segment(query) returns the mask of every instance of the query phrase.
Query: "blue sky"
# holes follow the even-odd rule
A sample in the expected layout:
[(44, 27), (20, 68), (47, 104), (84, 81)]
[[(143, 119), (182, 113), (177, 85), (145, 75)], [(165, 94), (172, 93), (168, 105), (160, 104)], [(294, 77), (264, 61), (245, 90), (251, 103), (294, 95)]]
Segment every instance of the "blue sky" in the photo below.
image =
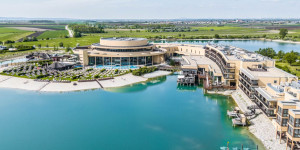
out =
[(1, 2), (0, 17), (30, 17), (53, 18), (69, 18), (92, 19), (160, 19), (205, 18), (300, 18), (300, 0), (6, 0)]

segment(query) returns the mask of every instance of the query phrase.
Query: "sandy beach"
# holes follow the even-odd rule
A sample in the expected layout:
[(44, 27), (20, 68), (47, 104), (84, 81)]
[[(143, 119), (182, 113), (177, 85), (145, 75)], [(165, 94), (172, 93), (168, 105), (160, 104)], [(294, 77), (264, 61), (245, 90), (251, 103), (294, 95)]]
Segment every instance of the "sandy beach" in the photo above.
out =
[(120, 87), (146, 81), (150, 78), (167, 75), (171, 73), (172, 72), (164, 71), (158, 71), (147, 74), (143, 76), (135, 76), (131, 74), (127, 74), (122, 76), (115, 77), (114, 79), (99, 81), (99, 83), (95, 81), (87, 82), (76, 82), (77, 85), (72, 85), (75, 83), (73, 82), (69, 83), (65, 83), (43, 82), (39, 82), (35, 81), (32, 79), (20, 78), (0, 75), (0, 88), (11, 88), (18, 89), (35, 91), (48, 92), (64, 92), (77, 91), (93, 89), (98, 89), (102, 87), (98, 84), (100, 83), (104, 89), (109, 88)]

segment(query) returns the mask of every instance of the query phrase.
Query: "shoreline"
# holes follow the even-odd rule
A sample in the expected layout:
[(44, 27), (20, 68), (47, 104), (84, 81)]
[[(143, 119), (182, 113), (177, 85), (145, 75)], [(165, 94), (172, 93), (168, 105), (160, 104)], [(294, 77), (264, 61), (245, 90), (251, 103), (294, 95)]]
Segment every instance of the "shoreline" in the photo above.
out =
[[(272, 120), (271, 120), (259, 109), (258, 108), (257, 113), (258, 115), (248, 121), (252, 124), (247, 127), (249, 132), (257, 139), (262, 143), (265, 148), (265, 149), (272, 150), (286, 149), (286, 143), (282, 142), (281, 144), (280, 141), (273, 135), (276, 133), (276, 129), (274, 125)], [(241, 110), (243, 112), (249, 111), (246, 106), (256, 105), (243, 93), (244, 92), (239, 89), (235, 90), (228, 90), (215, 92), (213, 91), (209, 91), (206, 93), (211, 94), (218, 94), (222, 95), (229, 96), (233, 99), (236, 104)]]
[[(68, 83), (39, 82), (35, 81), (32, 79), (21, 78), (9, 76), (0, 75), (0, 89), (5, 88), (25, 90), (40, 92), (51, 92), (56, 93), (67, 92), (84, 91), (89, 90), (102, 89), (96, 81), (86, 82), (76, 82), (78, 84), (75, 86), (72, 84), (75, 82)], [(251, 125), (247, 127), (247, 130), (258, 140), (262, 143), (265, 149), (272, 150), (284, 149), (287, 145), (285, 143), (279, 144), (279, 139), (276, 139), (274, 135), (275, 131), (275, 127), (270, 119), (266, 117), (261, 110), (258, 110), (259, 115), (252, 119), (250, 119)], [(102, 86), (103, 86), (102, 90), (114, 88), (118, 88), (126, 86), (143, 82), (146, 82), (150, 79), (162, 76), (166, 76), (171, 74), (171, 72), (165, 71), (154, 71), (156, 72), (149, 73), (142, 76), (134, 76), (131, 74), (122, 75), (109, 80), (99, 81)], [(207, 94), (218, 94), (228, 96), (230, 96), (243, 113), (247, 111), (247, 106), (254, 105), (254, 104), (241, 90), (237, 89), (238, 90), (227, 90), (215, 92), (216, 91), (208, 91)]]
[[(288, 41), (277, 39), (271, 39), (255, 38), (251, 38), (249, 39), (176, 39), (172, 40), (171, 38), (171, 40), (167, 39), (160, 39), (160, 41), (179, 41), (177, 40), (184, 41), (265, 41), (272, 42), (283, 43), (296, 44), (300, 44), (300, 41)], [(150, 41), (154, 41), (156, 40), (152, 40)]]
[[(154, 71), (156, 72), (149, 73), (142, 76), (135, 76), (130, 73), (125, 75), (116, 77), (113, 79), (105, 80), (101, 81), (81, 82), (61, 83), (49, 82), (42, 82), (34, 81), (34, 79), (21, 78), (17, 77), (10, 76), (0, 75), (0, 88), (7, 88), (25, 90), (41, 92), (67, 92), (80, 91), (97, 89), (116, 88), (125, 86), (135, 84), (142, 82), (145, 82), (150, 79), (171, 74), (173, 72), (163, 71)], [(77, 86), (73, 85), (73, 83), (77, 83)]]

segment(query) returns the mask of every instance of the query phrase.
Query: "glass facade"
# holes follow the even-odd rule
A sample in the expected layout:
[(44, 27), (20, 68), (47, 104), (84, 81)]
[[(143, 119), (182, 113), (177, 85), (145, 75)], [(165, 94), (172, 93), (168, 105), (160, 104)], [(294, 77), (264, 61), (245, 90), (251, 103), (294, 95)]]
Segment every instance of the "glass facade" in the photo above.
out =
[(295, 129), (294, 132), (294, 137), (295, 137), (299, 138), (300, 136), (300, 129)]
[(153, 65), (153, 56), (147, 56), (145, 57), (89, 57), (89, 61), (88, 65), (92, 66), (93, 65), (104, 65), (121, 66), (138, 65), (144, 65), (149, 66)]
[(131, 58), (127, 57), (122, 57), (121, 60), (121, 65), (124, 66), (130, 65), (130, 61), (128, 60)]
[(289, 115), (289, 123), (292, 125), (294, 125), (294, 118), (293, 117)]
[(282, 126), (287, 126), (288, 119), (282, 119)]
[(138, 65), (146, 65), (146, 61), (145, 57), (138, 57)]
[(137, 65), (137, 57), (130, 57), (130, 65)]
[(96, 57), (96, 65), (103, 65), (103, 57)]
[(295, 119), (295, 125), (294, 126), (296, 127), (300, 127), (300, 119), (296, 118), (298, 119)]
[(292, 136), (293, 136), (293, 129), (289, 124), (288, 126), (288, 134)]
[(151, 66), (152, 64), (152, 56), (147, 56), (146, 59), (146, 64), (147, 66)]
[(111, 65), (111, 57), (104, 57), (104, 65)]
[(288, 117), (288, 109), (283, 109), (283, 113), (282, 116), (284, 117)]
[(95, 49), (100, 51), (115, 52), (138, 52), (147, 51), (151, 51), (152, 49), (153, 48), (148, 48), (134, 49), (109, 49), (95, 48)]
[(89, 61), (88, 65), (95, 65), (95, 57), (89, 57)]

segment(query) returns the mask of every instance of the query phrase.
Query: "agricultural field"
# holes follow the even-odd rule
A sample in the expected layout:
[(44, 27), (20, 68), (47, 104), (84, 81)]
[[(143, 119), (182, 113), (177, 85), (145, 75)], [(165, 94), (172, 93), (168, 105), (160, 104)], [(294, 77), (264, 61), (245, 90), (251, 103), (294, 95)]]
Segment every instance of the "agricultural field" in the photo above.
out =
[[(260, 38), (264, 35), (268, 38), (272, 39), (276, 39), (278, 37), (278, 33), (274, 32), (271, 30), (251, 28), (236, 27), (228, 26), (220, 26), (222, 27), (214, 26), (209, 27), (191, 27), (192, 30), (197, 29), (197, 31), (185, 32), (148, 32), (142, 29), (141, 30), (119, 29), (106, 29), (104, 33), (85, 33), (82, 37), (76, 38), (65, 38), (64, 35), (68, 34), (66, 30), (47, 31), (38, 37), (39, 41), (25, 42), (19, 42), (15, 45), (21, 45), (19, 44), (28, 45), (36, 45), (41, 44), (43, 48), (47, 45), (50, 47), (58, 46), (60, 42), (63, 42), (65, 46), (75, 47), (78, 43), (82, 46), (87, 45), (94, 43), (98, 43), (101, 37), (143, 37), (151, 39), (154, 38), (168, 38), (170, 37), (179, 39), (200, 38), (214, 38), (215, 34), (219, 34), (221, 36), (231, 36), (234, 38), (242, 38), (242, 36), (246, 36)], [(291, 30), (289, 35), (288, 33), (288, 38), (292, 38), (300, 41), (300, 30)], [(51, 38), (47, 41), (46, 38)]]
[(39, 39), (54, 38), (63, 38), (68, 35), (68, 31), (66, 30), (56, 30), (54, 31), (46, 31), (37, 37)]
[(14, 41), (29, 35), (35, 32), (21, 30), (17, 29), (4, 27), (0, 27), (0, 41), (10, 40)]
[(47, 25), (48, 24), (44, 25), (40, 24), (42, 25), (36, 25), (32, 24), (34, 25), (28, 24), (0, 24), (0, 27), (25, 27), (36, 28), (45, 29), (60, 30), (64, 30), (66, 25), (57, 25), (53, 24), (55, 25), (51, 24)]

